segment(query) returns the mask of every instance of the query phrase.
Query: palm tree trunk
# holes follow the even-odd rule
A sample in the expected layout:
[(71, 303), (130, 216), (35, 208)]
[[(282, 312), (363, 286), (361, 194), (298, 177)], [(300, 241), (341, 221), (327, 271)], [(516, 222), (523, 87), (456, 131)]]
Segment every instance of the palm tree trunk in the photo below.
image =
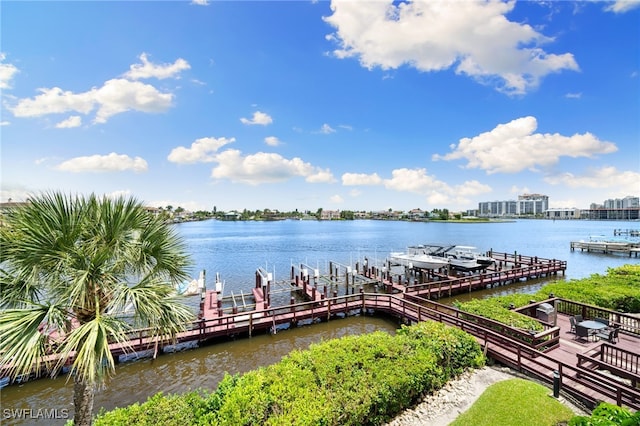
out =
[(86, 382), (81, 378), (76, 375), (74, 378), (74, 398), (73, 396), (75, 413), (74, 418), (74, 425), (79, 426), (90, 426), (92, 423), (92, 416), (94, 401), (94, 387)]

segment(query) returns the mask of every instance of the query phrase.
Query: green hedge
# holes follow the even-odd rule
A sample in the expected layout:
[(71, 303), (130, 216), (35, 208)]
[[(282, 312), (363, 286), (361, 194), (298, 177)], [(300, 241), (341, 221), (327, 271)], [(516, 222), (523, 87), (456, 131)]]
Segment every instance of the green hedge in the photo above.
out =
[(640, 265), (626, 265), (618, 268), (609, 268), (606, 275), (594, 274), (587, 278), (565, 282), (556, 282), (545, 285), (538, 293), (538, 297), (547, 297), (551, 293), (558, 297), (622, 312), (633, 313), (640, 313)]
[(531, 295), (510, 295), (508, 296), (502, 296), (485, 299), (475, 299), (464, 303), (456, 302), (455, 305), (460, 310), (491, 319), (512, 327), (528, 331), (530, 330), (541, 331), (545, 328), (535, 319), (510, 309), (511, 305), (518, 307), (526, 305), (532, 299)]
[(100, 414), (94, 425), (208, 424), (226, 425), (380, 425), (414, 404), (425, 394), (441, 387), (449, 380), (467, 369), (483, 366), (485, 361), (480, 347), (473, 337), (457, 329), (434, 322), (424, 322), (410, 327), (403, 326), (394, 336), (381, 332), (340, 338), (312, 345), (306, 350), (293, 352), (274, 365), (257, 369), (241, 375), (226, 375), (215, 392), (202, 394), (195, 392), (180, 396), (166, 396), (159, 394), (142, 403)]
[(574, 416), (568, 423), (569, 426), (640, 426), (640, 412), (633, 413), (627, 409), (613, 404), (602, 402), (593, 411), (591, 416)]
[(554, 296), (582, 303), (589, 304), (617, 311), (635, 313), (640, 312), (640, 265), (627, 265), (617, 268), (609, 268), (606, 275), (595, 274), (587, 278), (562, 282), (556, 282), (545, 285), (535, 294), (513, 294), (493, 297), (486, 299), (475, 299), (468, 302), (457, 302), (453, 304), (460, 310), (482, 316), (516, 328), (539, 331), (543, 329), (539, 322), (532, 318), (509, 309), (512, 304), (516, 308), (528, 305), (531, 300), (540, 301), (547, 299), (552, 292)]

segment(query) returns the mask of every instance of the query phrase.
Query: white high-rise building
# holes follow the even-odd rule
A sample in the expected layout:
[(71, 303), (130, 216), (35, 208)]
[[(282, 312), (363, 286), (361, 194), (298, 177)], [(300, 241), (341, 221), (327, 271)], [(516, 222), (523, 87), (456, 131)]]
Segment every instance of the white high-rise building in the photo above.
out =
[(518, 196), (517, 209), (517, 215), (541, 215), (548, 210), (549, 206), (549, 197), (545, 195), (539, 194), (525, 194)]

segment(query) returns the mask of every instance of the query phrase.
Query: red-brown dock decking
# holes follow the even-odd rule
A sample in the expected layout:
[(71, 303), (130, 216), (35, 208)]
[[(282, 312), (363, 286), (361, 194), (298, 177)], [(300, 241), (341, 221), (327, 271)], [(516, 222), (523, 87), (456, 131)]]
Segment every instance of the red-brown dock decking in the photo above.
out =
[[(428, 271), (427, 278), (432, 277), (436, 279), (419, 282), (415, 280), (411, 283), (405, 283), (402, 276), (388, 277), (382, 281), (389, 293), (396, 292), (405, 293), (432, 299), (439, 299), (461, 293), (528, 280), (556, 275), (560, 273), (564, 274), (567, 266), (566, 261), (504, 253), (493, 252), (489, 254), (497, 261), (494, 266), (489, 267), (486, 271), (469, 275), (455, 276), (442, 275), (433, 271)], [(424, 278), (425, 274), (419, 274), (420, 279)]]
[[(250, 336), (257, 332), (275, 331), (283, 325), (312, 323), (346, 315), (377, 312), (390, 314), (407, 323), (433, 320), (457, 327), (473, 335), (493, 359), (547, 383), (552, 384), (556, 373), (564, 393), (591, 407), (599, 401), (606, 401), (630, 407), (636, 410), (640, 409), (640, 391), (635, 380), (638, 371), (629, 365), (637, 364), (638, 360), (625, 354), (640, 352), (640, 319), (608, 310), (555, 298), (546, 301), (557, 309), (556, 324), (543, 323), (545, 330), (536, 334), (521, 330), (438, 303), (431, 299), (461, 291), (564, 272), (567, 262), (515, 255), (493, 253), (493, 257), (504, 256), (498, 261), (497, 270), (479, 274), (404, 286), (400, 281), (393, 281), (376, 271), (365, 271), (359, 279), (379, 282), (388, 293), (367, 293), (361, 288), (357, 294), (338, 295), (334, 292), (330, 295), (317, 290), (317, 283), (310, 284), (308, 278), (302, 279), (292, 275), (291, 286), (302, 290), (308, 301), (300, 302), (278, 307), (269, 306), (269, 285), (258, 280), (252, 293), (255, 303), (249, 311), (229, 313), (221, 308), (221, 301), (216, 291), (207, 291), (201, 301), (201, 312), (199, 320), (187, 326), (187, 330), (171, 338), (153, 336), (149, 330), (137, 330), (130, 333), (130, 341), (126, 344), (110, 344), (110, 350), (116, 356), (145, 351), (157, 354), (174, 345), (203, 342), (236, 335)], [(605, 317), (622, 327), (616, 351), (605, 348), (608, 343), (580, 341), (570, 331), (569, 316), (578, 313), (585, 318)], [(517, 311), (535, 318), (537, 303)], [(615, 359), (617, 351), (625, 356), (624, 364)], [(599, 357), (599, 348), (607, 349), (607, 356)], [(608, 373), (603, 373), (603, 367), (610, 366)]]

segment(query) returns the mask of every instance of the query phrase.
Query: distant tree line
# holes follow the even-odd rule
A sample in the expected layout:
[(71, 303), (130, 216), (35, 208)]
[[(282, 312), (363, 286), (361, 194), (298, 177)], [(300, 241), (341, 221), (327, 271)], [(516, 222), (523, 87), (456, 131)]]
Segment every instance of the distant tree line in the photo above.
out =
[[(290, 211), (280, 211), (267, 208), (254, 210), (244, 209), (240, 211), (235, 210), (227, 211), (219, 210), (214, 206), (212, 210), (200, 210), (193, 212), (186, 211), (183, 207), (166, 206), (157, 208), (157, 213), (163, 219), (168, 222), (197, 221), (211, 219), (246, 221), (270, 221), (290, 219), (314, 219), (319, 220), (323, 219), (323, 208), (319, 208), (314, 212), (309, 210), (301, 211), (297, 209)], [(338, 214), (332, 216), (330, 220), (380, 219), (397, 220), (417, 220), (408, 212), (389, 210), (388, 211), (376, 212), (345, 210), (340, 210)], [(452, 214), (448, 209), (433, 208), (430, 212), (424, 212), (423, 220), (437, 220), (441, 221), (452, 220), (459, 220), (464, 217), (459, 213)]]

